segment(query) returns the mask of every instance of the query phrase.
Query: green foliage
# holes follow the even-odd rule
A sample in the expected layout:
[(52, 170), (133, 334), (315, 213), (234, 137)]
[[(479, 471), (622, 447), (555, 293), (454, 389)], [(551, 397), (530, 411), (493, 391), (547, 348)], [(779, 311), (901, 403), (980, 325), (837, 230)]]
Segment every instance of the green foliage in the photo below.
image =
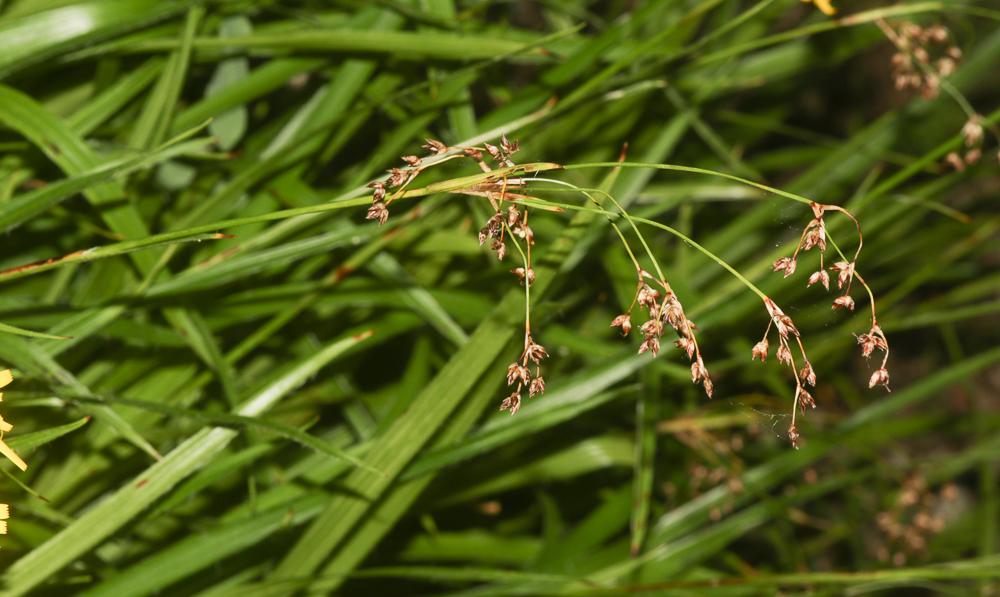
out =
[[(0, 412), (15, 428), (2, 438), (31, 465), (25, 473), (3, 461), (0, 498), (12, 510), (0, 552), (0, 594), (176, 595), (393, 594), (544, 594), (633, 592), (757, 594), (927, 589), (956, 595), (999, 588), (997, 462), (997, 237), (1000, 7), (990, 3), (838, 1), (835, 19), (798, 0), (489, 2), (444, 0), (306, 1), (13, 0), (0, 3), (0, 271), (0, 365), (14, 369)], [(797, 275), (772, 273), (772, 261), (792, 253), (812, 201), (845, 207), (860, 219), (865, 244), (857, 265), (878, 299), (878, 322), (891, 341), (892, 394), (866, 388), (874, 365), (860, 356), (854, 336), (870, 330), (869, 300), (859, 291), (855, 313), (829, 310), (834, 296), (804, 282), (819, 265), (815, 252), (801, 254)], [(507, 366), (522, 350), (526, 292), (510, 271), (522, 257), (513, 249), (502, 263), (474, 238), (492, 212), (488, 199), (464, 193), (502, 179), (525, 179), (534, 236), (531, 335), (547, 347), (545, 394), (527, 399), (516, 417), (499, 413)], [(637, 281), (623, 237), (644, 269), (662, 268), (692, 320), (716, 390), (711, 401), (691, 382), (687, 361), (664, 336), (663, 354), (653, 359), (607, 326), (632, 298)], [(484, 174), (469, 160), (449, 160), (421, 174), (391, 206), (386, 226), (364, 220), (372, 182), (431, 137), (454, 147), (499, 143), (502, 134), (521, 142), (515, 165)], [(933, 99), (895, 89), (887, 27), (944, 24), (964, 56)], [(760, 297), (773, 297), (796, 321), (819, 379), (815, 409), (799, 417), (800, 450), (786, 441), (795, 381), (773, 360), (751, 364), (749, 351), (769, 322)], [(969, 110), (983, 114), (982, 157), (956, 172), (949, 154), (966, 157)], [(851, 221), (831, 217), (826, 225), (846, 254), (858, 247)]]

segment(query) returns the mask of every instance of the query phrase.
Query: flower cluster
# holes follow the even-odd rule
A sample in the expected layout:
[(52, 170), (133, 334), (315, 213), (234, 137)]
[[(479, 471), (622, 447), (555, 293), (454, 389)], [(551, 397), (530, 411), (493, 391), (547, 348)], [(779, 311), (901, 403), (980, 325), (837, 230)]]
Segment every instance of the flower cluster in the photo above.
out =
[(899, 90), (911, 89), (920, 92), (925, 99), (932, 99), (938, 95), (941, 85), (941, 80), (951, 75), (956, 69), (962, 54), (960, 48), (951, 43), (950, 35), (947, 29), (940, 25), (935, 25), (927, 28), (908, 22), (901, 24), (897, 30), (883, 20), (878, 20), (878, 25), (896, 48), (896, 53), (892, 56), (893, 80), (895, 87)]
[[(533, 340), (530, 334), (525, 334), (524, 348), (519, 360), (510, 364), (507, 371), (507, 380), (508, 386), (516, 386), (512, 393), (504, 399), (500, 407), (500, 411), (510, 411), (511, 415), (516, 414), (520, 408), (523, 391), (527, 389), (529, 397), (533, 397), (544, 392), (545, 382), (540, 370), (540, 362), (549, 356), (544, 347)], [(529, 367), (534, 366), (534, 376), (532, 376)]]
[[(957, 151), (950, 152), (945, 158), (946, 163), (957, 171), (964, 171), (966, 167), (978, 163), (982, 156), (984, 137), (983, 117), (979, 114), (973, 114), (963, 126), (961, 131), (964, 143), (964, 154)], [(997, 158), (1000, 160), (1000, 153)]]
[(936, 492), (927, 487), (926, 481), (920, 476), (914, 476), (904, 481), (896, 499), (889, 509), (879, 513), (876, 518), (876, 527), (880, 535), (876, 549), (877, 558), (882, 561), (890, 561), (897, 566), (904, 566), (908, 559), (919, 556), (925, 553), (929, 539), (944, 530), (947, 525), (948, 514), (954, 510), (954, 503), (958, 501), (960, 493), (958, 487), (952, 484), (946, 485)]
[[(638, 350), (639, 355), (649, 351), (654, 357), (660, 352), (660, 343), (664, 330), (668, 327), (673, 328), (678, 337), (674, 344), (685, 353), (691, 362), (691, 374), (693, 383), (702, 385), (707, 396), (711, 398), (714, 391), (713, 382), (705, 365), (694, 332), (697, 326), (685, 316), (682, 304), (665, 279), (655, 277), (643, 270), (639, 269), (636, 291), (632, 303), (626, 312), (614, 318), (610, 326), (620, 328), (623, 335), (628, 335), (632, 329), (631, 314), (637, 304), (641, 310), (645, 310), (649, 318), (640, 327), (643, 338)], [(653, 280), (663, 292), (649, 285), (648, 280)]]
[[(865, 288), (871, 300), (871, 327), (869, 332), (858, 336), (863, 356), (867, 358), (876, 350), (883, 350), (884, 356), (881, 365), (869, 378), (869, 387), (882, 386), (888, 390), (889, 374), (886, 366), (888, 359), (888, 340), (877, 322), (874, 296), (870, 288), (857, 271), (856, 265), (863, 243), (860, 225), (852, 214), (839, 206), (820, 204), (813, 201), (810, 205), (814, 217), (805, 225), (793, 254), (789, 257), (782, 257), (774, 262), (773, 271), (783, 273), (786, 278), (795, 272), (800, 253), (816, 248), (819, 255), (819, 269), (809, 276), (807, 286), (820, 284), (828, 291), (831, 285), (831, 271), (836, 277), (838, 295), (831, 304), (834, 309), (854, 311), (855, 301), (850, 293), (852, 285), (855, 280)], [(805, 390), (805, 385), (815, 386), (816, 378), (813, 369), (806, 356), (798, 331), (792, 322), (769, 297), (764, 302), (771, 319), (763, 340), (753, 347), (751, 357), (763, 362), (768, 350), (767, 336), (772, 325), (777, 329), (779, 337), (778, 360), (796, 370), (789, 338), (794, 338), (805, 364), (796, 376), (795, 400), (789, 437), (793, 445), (798, 443), (799, 435), (795, 422), (795, 408), (815, 408), (814, 398)], [(827, 212), (838, 212), (849, 218), (855, 225), (858, 237), (858, 247), (850, 262), (845, 258), (826, 267), (825, 262), (828, 234), (824, 218)]]
[[(523, 179), (508, 177), (505, 170), (498, 172), (494, 168), (511, 169), (516, 167), (513, 156), (519, 149), (519, 144), (503, 136), (499, 145), (485, 143), (480, 147), (450, 147), (439, 141), (428, 139), (423, 147), (429, 154), (424, 157), (409, 155), (401, 157), (406, 167), (391, 169), (387, 176), (368, 185), (372, 190), (372, 203), (365, 218), (385, 224), (389, 216), (388, 208), (393, 201), (401, 197), (410, 183), (424, 170), (452, 159), (468, 159), (474, 161), (482, 172), (489, 174), (497, 172), (496, 176), (465, 186), (449, 189), (453, 192), (487, 199), (494, 211), (477, 233), (480, 246), (487, 244), (501, 262), (508, 253), (508, 243), (513, 244), (522, 259), (522, 265), (510, 270), (524, 286), (526, 304), (524, 347), (520, 359), (509, 366), (507, 375), (508, 385), (517, 387), (502, 403), (501, 410), (514, 414), (520, 409), (522, 392), (526, 389), (530, 397), (543, 393), (545, 386), (540, 370), (540, 361), (548, 355), (545, 349), (533, 340), (530, 319), (530, 289), (536, 277), (531, 258), (535, 237), (529, 223), (529, 210), (511, 203), (526, 198), (511, 191), (524, 185)], [(530, 375), (529, 366), (534, 363), (534, 375)]]

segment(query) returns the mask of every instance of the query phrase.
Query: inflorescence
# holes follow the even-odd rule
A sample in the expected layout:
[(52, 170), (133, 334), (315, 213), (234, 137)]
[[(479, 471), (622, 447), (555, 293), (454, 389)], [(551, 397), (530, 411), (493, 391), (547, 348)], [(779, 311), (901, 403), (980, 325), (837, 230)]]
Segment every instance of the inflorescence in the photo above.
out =
[[(534, 338), (531, 323), (531, 289), (537, 278), (531, 262), (535, 236), (529, 224), (528, 196), (514, 192), (527, 186), (527, 180), (513, 173), (527, 171), (530, 165), (517, 167), (512, 158), (520, 147), (504, 137), (499, 146), (486, 143), (481, 147), (450, 147), (436, 140), (427, 140), (428, 157), (404, 156), (405, 168), (392, 168), (386, 178), (369, 184), (374, 194), (366, 217), (384, 224), (389, 216), (389, 206), (404, 194), (408, 186), (423, 170), (452, 159), (472, 159), (487, 176), (462, 179), (446, 188), (450, 192), (486, 198), (493, 212), (478, 232), (478, 241), (503, 262), (511, 244), (521, 259), (519, 266), (511, 270), (525, 290), (524, 344), (519, 357), (507, 367), (506, 379), (512, 391), (502, 402), (499, 410), (518, 413), (524, 396), (535, 397), (546, 390), (540, 364), (549, 354)], [(856, 217), (842, 207), (811, 202), (812, 217), (803, 229), (793, 253), (774, 262), (773, 269), (787, 277), (795, 273), (800, 255), (815, 248), (819, 256), (819, 268), (809, 276), (807, 286), (822, 285), (828, 292), (835, 279), (838, 294), (831, 303), (835, 310), (854, 311), (856, 302), (851, 293), (855, 284), (865, 289), (871, 306), (871, 326), (867, 332), (855, 336), (865, 358), (877, 351), (884, 353), (880, 364), (869, 377), (869, 388), (880, 386), (889, 389), (888, 357), (890, 344), (878, 323), (874, 293), (856, 268), (864, 240)], [(630, 306), (610, 323), (627, 337), (633, 328), (632, 316), (637, 307), (646, 319), (637, 327), (643, 336), (637, 352), (658, 356), (664, 332), (671, 327), (678, 338), (673, 343), (690, 359), (691, 379), (711, 398), (715, 390), (696, 337), (697, 326), (686, 316), (683, 306), (651, 254), (657, 274), (653, 275), (641, 267), (617, 224), (612, 224), (625, 246), (636, 270), (635, 290)], [(798, 327), (776, 302), (744, 279), (762, 298), (769, 321), (763, 336), (751, 349), (751, 359), (765, 362), (769, 353), (771, 329), (775, 331), (777, 346), (775, 354), (778, 363), (791, 369), (795, 383), (789, 438), (796, 448), (801, 440), (796, 421), (797, 411), (815, 408), (816, 402), (808, 388), (816, 387), (817, 375), (809, 359)], [(828, 232), (825, 217), (829, 213), (839, 213), (850, 219), (857, 231), (857, 249), (851, 258), (845, 257)], [(841, 259), (827, 265), (828, 243), (834, 247)], [(621, 214), (634, 227), (634, 222), (616, 201)]]

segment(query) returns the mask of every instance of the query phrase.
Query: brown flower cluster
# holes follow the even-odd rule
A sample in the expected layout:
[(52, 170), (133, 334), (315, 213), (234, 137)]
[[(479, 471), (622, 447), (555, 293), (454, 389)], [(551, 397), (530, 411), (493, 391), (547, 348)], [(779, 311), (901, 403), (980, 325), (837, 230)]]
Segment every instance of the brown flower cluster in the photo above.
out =
[[(684, 352), (691, 362), (692, 383), (700, 383), (708, 397), (712, 397), (714, 390), (713, 382), (705, 365), (694, 333), (697, 328), (693, 322), (686, 317), (682, 304), (665, 279), (658, 278), (639, 268), (637, 272), (638, 278), (635, 295), (627, 311), (613, 319), (610, 326), (620, 328), (623, 335), (628, 335), (632, 328), (631, 315), (636, 306), (647, 313), (648, 318), (640, 327), (643, 338), (638, 350), (639, 354), (650, 352), (655, 358), (660, 350), (661, 338), (666, 328), (673, 328), (679, 338), (673, 343)], [(646, 280), (651, 280), (660, 288), (659, 290), (650, 285)]]
[[(966, 167), (978, 163), (983, 154), (984, 136), (984, 120), (981, 114), (973, 114), (963, 126), (961, 131), (964, 143), (964, 152), (955, 151), (948, 153), (944, 161), (956, 171), (964, 171)], [(1000, 160), (1000, 153), (998, 153), (997, 159)]]
[[(857, 270), (856, 265), (863, 243), (863, 238), (858, 220), (849, 212), (838, 206), (811, 202), (813, 217), (804, 228), (793, 254), (789, 257), (782, 257), (774, 262), (773, 271), (783, 273), (786, 278), (795, 272), (800, 253), (816, 248), (819, 255), (819, 269), (809, 276), (807, 286), (821, 284), (827, 291), (831, 287), (831, 271), (836, 277), (838, 295), (831, 304), (834, 309), (854, 311), (855, 301), (850, 292), (855, 279), (867, 291), (871, 305), (871, 327), (868, 332), (857, 336), (864, 357), (868, 358), (876, 349), (884, 353), (882, 364), (869, 378), (869, 387), (882, 386), (888, 390), (889, 376), (887, 365), (889, 351), (888, 340), (877, 322), (875, 301), (872, 291)], [(792, 414), (792, 421), (788, 432), (790, 441), (797, 447), (800, 437), (796, 424), (796, 408), (815, 408), (815, 402), (804, 385), (815, 386), (816, 375), (807, 357), (798, 331), (791, 319), (768, 297), (764, 302), (771, 319), (763, 339), (753, 347), (751, 357), (764, 361), (768, 351), (768, 334), (772, 326), (776, 328), (779, 339), (777, 354), (779, 363), (787, 365), (795, 372), (796, 366), (790, 339), (794, 340), (804, 363), (803, 367), (797, 371), (795, 397)], [(826, 267), (825, 262), (828, 234), (824, 218), (827, 212), (838, 212), (846, 216), (854, 223), (858, 237), (858, 246), (851, 260), (844, 259)]]
[[(524, 179), (507, 177), (502, 171), (495, 177), (450, 190), (456, 193), (486, 198), (492, 207), (493, 213), (478, 232), (478, 239), (481, 246), (488, 242), (490, 249), (501, 262), (508, 254), (508, 243), (513, 244), (522, 258), (522, 264), (511, 271), (525, 287), (526, 310), (524, 344), (520, 358), (509, 366), (507, 374), (508, 386), (515, 386), (514, 391), (501, 403), (501, 411), (518, 412), (524, 390), (530, 398), (545, 391), (545, 383), (540, 370), (540, 361), (548, 356), (546, 350), (533, 339), (530, 320), (530, 287), (534, 284), (536, 275), (532, 265), (532, 247), (536, 241), (529, 223), (529, 209), (513, 204), (526, 197), (511, 191), (524, 186)], [(388, 208), (392, 202), (402, 196), (409, 184), (423, 171), (451, 159), (468, 159), (474, 161), (483, 173), (497, 172), (494, 168), (510, 169), (516, 166), (512, 156), (519, 150), (519, 144), (503, 136), (499, 145), (485, 143), (480, 147), (450, 147), (437, 140), (428, 140), (423, 147), (429, 154), (424, 157), (409, 155), (401, 157), (406, 167), (390, 169), (388, 176), (367, 185), (373, 190), (372, 203), (365, 218), (385, 224), (389, 216)], [(534, 374), (529, 370), (533, 366)]]
[(925, 28), (910, 22), (904, 22), (896, 30), (883, 20), (878, 20), (878, 25), (896, 48), (896, 53), (892, 55), (893, 79), (895, 87), (899, 90), (911, 89), (920, 92), (925, 99), (932, 99), (938, 95), (941, 85), (941, 80), (951, 75), (956, 69), (959, 61), (962, 57), (961, 49), (952, 43), (948, 30), (940, 24)]
[(914, 476), (905, 481), (895, 501), (890, 508), (878, 514), (876, 518), (876, 524), (880, 537), (876, 550), (877, 558), (882, 561), (890, 561), (897, 566), (905, 565), (908, 559), (921, 556), (926, 550), (928, 540), (946, 527), (944, 512), (948, 510), (950, 505), (958, 500), (959, 492), (957, 486), (949, 483), (936, 492), (928, 488), (925, 480), (920, 476)]

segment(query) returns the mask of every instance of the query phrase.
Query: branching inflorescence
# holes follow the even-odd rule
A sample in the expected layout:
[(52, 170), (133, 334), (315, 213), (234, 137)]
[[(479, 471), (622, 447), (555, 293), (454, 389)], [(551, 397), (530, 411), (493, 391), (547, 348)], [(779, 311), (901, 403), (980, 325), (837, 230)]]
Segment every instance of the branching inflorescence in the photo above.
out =
[[(507, 253), (508, 242), (513, 245), (523, 262), (511, 271), (525, 288), (525, 308), (523, 348), (519, 358), (510, 364), (507, 371), (507, 384), (514, 389), (502, 402), (500, 409), (516, 415), (521, 406), (523, 394), (533, 397), (544, 392), (545, 382), (541, 372), (541, 361), (548, 357), (546, 349), (532, 338), (530, 289), (536, 278), (532, 260), (532, 248), (535, 242), (534, 232), (529, 225), (529, 212), (528, 207), (512, 203), (526, 197), (512, 191), (525, 185), (524, 179), (503, 174), (450, 189), (451, 192), (486, 198), (494, 211), (477, 234), (480, 246), (489, 243), (489, 247), (499, 261), (503, 261)], [(503, 137), (499, 146), (487, 143), (480, 147), (449, 147), (437, 140), (428, 140), (424, 148), (431, 154), (424, 158), (416, 156), (403, 156), (406, 168), (393, 168), (386, 179), (370, 183), (369, 187), (373, 189), (373, 202), (366, 217), (384, 224), (389, 216), (388, 207), (403, 194), (409, 184), (425, 169), (455, 158), (464, 158), (474, 161), (484, 173), (494, 173), (494, 166), (507, 171), (516, 167), (512, 157), (519, 149), (518, 143)], [(488, 163), (486, 155), (494, 165)]]
[[(810, 206), (814, 217), (806, 224), (791, 257), (781, 257), (773, 263), (773, 270), (787, 277), (795, 273), (800, 253), (816, 248), (819, 254), (819, 269), (809, 276), (807, 286), (821, 284), (826, 290), (830, 290), (831, 278), (827, 270), (835, 272), (838, 295), (832, 302), (833, 309), (853, 311), (856, 305), (850, 291), (855, 280), (866, 290), (870, 300), (871, 314), (871, 326), (868, 332), (856, 336), (863, 355), (867, 359), (876, 349), (884, 352), (881, 364), (869, 378), (869, 387), (882, 386), (888, 390), (889, 378), (887, 367), (889, 352), (888, 340), (878, 324), (875, 299), (871, 289), (857, 270), (857, 261), (863, 245), (863, 237), (859, 222), (850, 212), (841, 207), (813, 202)], [(777, 331), (779, 344), (776, 355), (779, 362), (791, 368), (796, 381), (792, 420), (788, 433), (793, 445), (798, 445), (799, 435), (795, 420), (797, 409), (815, 408), (815, 400), (804, 387), (816, 385), (816, 374), (808, 358), (799, 333), (792, 320), (769, 298), (765, 298), (765, 304), (771, 320), (762, 340), (753, 347), (751, 358), (764, 362), (768, 352), (768, 334), (773, 326)], [(857, 232), (858, 246), (850, 261), (836, 248), (841, 258), (827, 268), (824, 262), (828, 239), (832, 240), (827, 229), (824, 217), (827, 212), (839, 212), (851, 220)], [(799, 352), (804, 365), (797, 371), (791, 339)]]
[[(628, 254), (636, 271), (635, 291), (627, 309), (612, 320), (610, 325), (628, 336), (633, 328), (632, 316), (637, 308), (646, 320), (637, 326), (643, 337), (637, 352), (659, 355), (663, 334), (671, 327), (678, 336), (674, 343), (690, 359), (692, 382), (700, 385), (710, 399), (715, 386), (706, 366), (695, 334), (697, 327), (689, 318), (636, 223), (651, 225), (674, 234), (724, 267), (760, 297), (769, 319), (763, 338), (752, 347), (751, 358), (765, 362), (769, 353), (772, 327), (777, 339), (776, 359), (791, 369), (795, 384), (789, 439), (797, 448), (801, 440), (796, 421), (798, 411), (815, 408), (816, 402), (808, 389), (817, 385), (817, 375), (809, 359), (798, 328), (778, 304), (726, 262), (680, 232), (659, 222), (631, 216), (611, 195), (603, 191), (586, 190), (558, 180), (531, 178), (532, 183), (554, 183), (584, 194), (596, 208), (561, 206), (522, 193), (530, 181), (522, 174), (561, 167), (554, 164), (527, 164), (519, 166), (511, 160), (519, 145), (503, 137), (499, 146), (451, 147), (430, 139), (424, 147), (429, 151), (428, 157), (404, 156), (405, 168), (393, 168), (386, 179), (370, 183), (374, 195), (366, 218), (386, 223), (390, 204), (404, 195), (408, 186), (423, 170), (454, 158), (474, 160), (484, 174), (456, 179), (435, 187), (444, 191), (486, 198), (493, 211), (478, 233), (479, 244), (488, 246), (500, 262), (504, 260), (509, 242), (520, 257), (521, 265), (511, 270), (525, 289), (524, 343), (519, 357), (507, 367), (507, 382), (512, 391), (502, 402), (499, 410), (517, 414), (525, 393), (531, 398), (544, 392), (545, 386), (540, 363), (549, 356), (545, 348), (534, 340), (531, 322), (531, 291), (536, 275), (532, 265), (532, 248), (536, 239), (529, 225), (529, 208), (561, 211), (565, 208), (588, 210), (606, 215)], [(809, 276), (808, 286), (820, 284), (829, 291), (835, 275), (838, 295), (833, 301), (833, 309), (853, 311), (856, 303), (850, 292), (856, 283), (866, 290), (871, 305), (871, 327), (857, 338), (863, 357), (869, 357), (877, 350), (883, 353), (881, 364), (871, 375), (868, 387), (882, 386), (888, 390), (888, 340), (878, 324), (874, 293), (856, 268), (863, 242), (859, 221), (848, 211), (840, 206), (822, 204), (737, 177), (685, 166), (651, 165), (665, 169), (715, 175), (733, 179), (810, 205), (813, 217), (805, 226), (791, 256), (776, 260), (772, 268), (788, 277), (795, 273), (800, 255), (815, 248), (819, 254), (819, 269)], [(839, 213), (851, 220), (857, 232), (858, 245), (852, 257), (846, 257), (828, 232), (825, 217), (829, 213)], [(654, 265), (655, 275), (642, 267), (618, 223), (618, 217), (626, 220)], [(606, 210), (593, 193), (600, 193), (614, 205), (618, 213)], [(825, 253), (830, 243), (841, 258), (828, 265)], [(618, 165), (651, 166), (624, 163), (624, 155)]]

